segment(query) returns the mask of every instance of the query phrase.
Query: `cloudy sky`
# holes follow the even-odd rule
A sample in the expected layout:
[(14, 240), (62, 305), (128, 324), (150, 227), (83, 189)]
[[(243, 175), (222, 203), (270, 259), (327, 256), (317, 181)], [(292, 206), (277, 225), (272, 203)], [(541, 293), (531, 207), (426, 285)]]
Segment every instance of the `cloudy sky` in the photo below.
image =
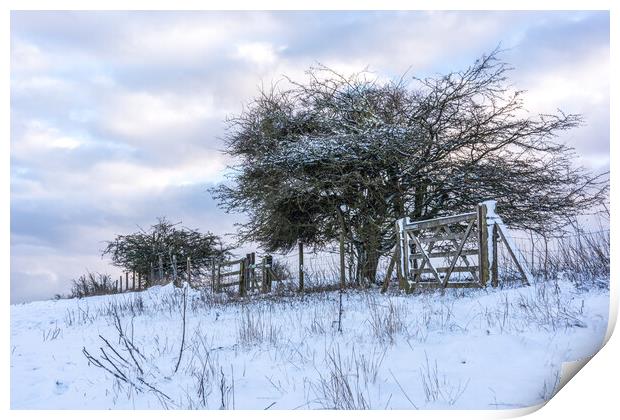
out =
[(553, 112), (559, 108), (567, 112), (583, 114), (586, 124), (561, 138), (576, 148), (582, 164), (596, 171), (609, 169), (609, 16), (608, 12), (571, 12), (74, 12), (11, 12), (11, 303), (42, 299), (68, 292), (71, 279), (88, 270), (120, 274), (100, 256), (104, 241), (152, 223), (160, 214), (190, 226), (222, 234), (234, 232), (234, 223), (243, 219), (220, 211), (206, 190), (222, 180), (229, 160), (221, 151), (225, 117), (236, 114), (256, 94), (258, 86), (282, 79), (282, 74), (302, 79), (304, 70), (318, 62), (347, 73), (367, 67), (382, 77), (397, 77), (407, 70), (420, 77), (464, 68), (478, 57), (502, 44), (504, 60), (515, 66), (510, 78), (515, 87), (527, 90), (526, 105), (530, 112)]

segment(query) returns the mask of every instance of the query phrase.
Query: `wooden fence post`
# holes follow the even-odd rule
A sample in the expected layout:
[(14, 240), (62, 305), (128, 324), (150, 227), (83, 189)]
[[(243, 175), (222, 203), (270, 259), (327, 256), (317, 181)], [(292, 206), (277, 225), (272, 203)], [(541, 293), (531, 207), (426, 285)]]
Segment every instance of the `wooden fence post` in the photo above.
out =
[(497, 224), (494, 223), (492, 229), (492, 253), (491, 276), (491, 283), (492, 287), (497, 287), (499, 283), (498, 262), (498, 238), (499, 234)]
[(142, 287), (142, 274), (140, 273), (138, 273), (138, 291), (140, 291)]
[(346, 285), (345, 270), (345, 234), (344, 229), (341, 228), (340, 237), (340, 289), (344, 289)]
[(548, 242), (546, 233), (543, 231), (541, 235), (544, 241), (544, 247), (545, 245), (544, 252), (544, 266), (543, 269), (545, 282), (548, 278)]
[[(409, 235), (407, 231), (404, 228), (402, 231), (403, 234), (401, 239), (402, 243), (401, 250), (401, 258), (403, 266), (403, 271), (402, 275), (403, 283), (403, 288), (406, 293), (410, 293), (411, 289), (409, 281), (410, 272), (410, 268), (409, 266), (410, 262), (409, 258), (410, 254)], [(403, 221), (403, 226), (407, 222), (408, 218)], [(415, 261), (417, 265), (417, 260), (415, 260)]]
[(136, 272), (137, 271), (133, 270), (132, 277), (132, 290), (136, 291)]
[(239, 283), (239, 296), (242, 297), (246, 296), (246, 287), (247, 263), (247, 256), (246, 258), (241, 260), (240, 264)]
[(272, 269), (273, 265), (273, 258), (271, 255), (267, 255), (264, 259), (266, 289), (267, 292), (271, 292), (272, 289), (273, 273)]
[(188, 284), (191, 284), (191, 259), (188, 255), (187, 260), (187, 278)]
[(396, 246), (394, 251), (391, 256), (390, 261), (384, 281), (381, 289), (381, 293), (385, 293), (388, 289), (392, 274), (394, 267), (397, 262), (398, 246)]
[(121, 292), (122, 292), (122, 283), (123, 279), (122, 278), (122, 273), (119, 277), (119, 281), (118, 284), (119, 288), (118, 291)]
[(215, 289), (218, 294), (221, 290), (221, 264), (218, 263), (217, 268), (217, 275)]
[(485, 287), (489, 278), (489, 266), (488, 243), (488, 235), (487, 212), (486, 204), (480, 203), (477, 210), (478, 216), (479, 251), (478, 254), (479, 259), (480, 281), (483, 287)]
[(401, 253), (402, 243), (401, 235), (400, 233), (401, 225), (400, 221), (396, 221), (396, 245), (395, 254), (397, 273), (397, 277), (399, 284), (399, 289), (403, 290), (405, 288), (404, 281), (402, 263), (402, 257)]
[(408, 220), (408, 218), (401, 219), (396, 222), (396, 253), (397, 275), (399, 282), (399, 289), (403, 290), (409, 294), (412, 290), (409, 283), (409, 247), (408, 234), (404, 227)]
[(261, 265), (261, 291), (262, 293), (266, 293), (270, 291), (269, 278), (269, 272), (268, 272), (270, 264), (269, 265), (268, 261), (270, 257), (267, 255), (262, 258)]
[(346, 245), (346, 250), (348, 254), (348, 278), (350, 282), (352, 282), (354, 278), (354, 264), (353, 245), (349, 243), (347, 247)]
[(128, 279), (129, 281), (128, 274), (129, 274), (127, 270), (125, 273), (125, 291), (128, 291), (129, 289), (129, 283)]
[(303, 291), (304, 289), (304, 267), (303, 246), (303, 242), (299, 241), (298, 247), (299, 251), (299, 291)]
[(267, 283), (266, 262), (266, 257), (265, 255), (262, 259), (261, 264), (261, 293), (266, 293), (267, 291)]
[(248, 270), (249, 268), (248, 285), (249, 285), (251, 290), (253, 290), (257, 288), (256, 277), (256, 256), (255, 252), (253, 252), (249, 254), (250, 259), (249, 264)]
[(172, 268), (173, 282), (174, 286), (179, 287), (180, 287), (179, 282), (178, 284), (177, 267), (177, 263), (176, 254), (172, 255)]
[(252, 254), (248, 253), (245, 258), (246, 263), (245, 268), (244, 279), (245, 277), (245, 283), (244, 287), (246, 292), (250, 290), (251, 282), (251, 255)]
[(215, 266), (216, 268), (215, 258), (212, 258), (211, 264), (212, 262), (211, 273), (211, 285), (212, 293), (215, 293), (216, 289), (216, 271)]

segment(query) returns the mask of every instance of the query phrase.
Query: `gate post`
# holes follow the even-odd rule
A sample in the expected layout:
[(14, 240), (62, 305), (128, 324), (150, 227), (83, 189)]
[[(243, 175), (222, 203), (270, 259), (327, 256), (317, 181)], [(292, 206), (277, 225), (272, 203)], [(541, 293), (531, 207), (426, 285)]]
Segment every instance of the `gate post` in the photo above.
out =
[(411, 288), (410, 288), (408, 280), (408, 260), (409, 252), (408, 254), (407, 234), (404, 227), (407, 220), (407, 218), (397, 220), (396, 225), (396, 246), (397, 276), (399, 284), (399, 289), (409, 293)]
[(487, 208), (485, 203), (480, 203), (477, 208), (478, 218), (478, 240), (479, 250), (478, 255), (479, 261), (480, 279), (481, 285), (485, 288), (489, 277), (489, 258), (488, 239)]
[(492, 287), (498, 287), (499, 282), (498, 263), (498, 239), (499, 233), (497, 224), (494, 223), (492, 229), (492, 252), (491, 275), (491, 283)]
[(248, 278), (247, 283), (250, 287), (249, 288), (253, 291), (256, 287), (257, 289), (256, 278), (256, 257), (255, 252), (253, 252), (249, 254), (250, 261), (249, 262)]

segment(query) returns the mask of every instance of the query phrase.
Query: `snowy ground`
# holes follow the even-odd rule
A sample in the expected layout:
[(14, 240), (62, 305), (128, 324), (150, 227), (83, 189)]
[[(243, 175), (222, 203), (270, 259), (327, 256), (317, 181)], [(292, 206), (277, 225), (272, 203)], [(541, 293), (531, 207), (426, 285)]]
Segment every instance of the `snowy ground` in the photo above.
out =
[[(156, 286), (145, 292), (81, 299), (36, 302), (11, 306), (11, 408), (16, 409), (200, 408), (273, 409), (342, 408), (403, 409), (457, 408), (493, 409), (531, 406), (551, 397), (563, 362), (588, 356), (600, 348), (607, 326), (609, 296), (606, 290), (577, 291), (570, 283), (562, 282), (511, 289), (457, 290), (409, 295), (382, 295), (376, 291), (348, 291), (343, 295), (342, 332), (338, 332), (339, 292), (332, 292), (277, 299), (270, 297), (254, 298), (248, 302), (227, 302), (225, 296), (213, 296), (193, 290), (188, 291), (185, 346), (176, 374), (175, 370), (181, 349), (183, 292), (170, 286)], [(121, 334), (115, 324), (115, 312), (120, 320)], [(95, 359), (89, 363), (86, 353)]]

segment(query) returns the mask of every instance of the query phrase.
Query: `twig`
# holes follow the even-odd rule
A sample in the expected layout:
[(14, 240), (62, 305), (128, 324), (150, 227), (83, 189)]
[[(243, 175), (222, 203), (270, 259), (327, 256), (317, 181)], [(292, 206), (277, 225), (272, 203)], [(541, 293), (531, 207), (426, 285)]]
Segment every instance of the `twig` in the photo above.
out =
[(419, 409), (413, 402), (409, 397), (401, 385), (392, 372), (390, 368), (389, 371), (391, 375), (397, 384), (401, 391), (407, 399), (416, 410)]
[(89, 361), (97, 367), (101, 368), (105, 370), (116, 378), (134, 386), (138, 391), (142, 391), (140, 387), (135, 384), (127, 379), (125, 375), (122, 374), (120, 375), (114, 372), (106, 366), (102, 364), (99, 360), (95, 358), (83, 347), (83, 353)]
[(139, 376), (137, 379), (143, 384), (157, 394), (161, 395), (162, 396), (171, 401), (172, 401), (170, 397), (164, 393), (148, 383), (141, 378)]
[(127, 360), (120, 355), (103, 336), (99, 335), (100, 339), (104, 341), (107, 346), (124, 362), (127, 364), (129, 364)]
[(116, 365), (109, 357), (105, 352), (106, 351), (102, 348), (104, 347), (100, 347), (100, 350), (102, 354), (102, 358), (110, 364), (119, 374), (120, 375), (128, 382), (130, 382), (129, 381), (126, 376)]

